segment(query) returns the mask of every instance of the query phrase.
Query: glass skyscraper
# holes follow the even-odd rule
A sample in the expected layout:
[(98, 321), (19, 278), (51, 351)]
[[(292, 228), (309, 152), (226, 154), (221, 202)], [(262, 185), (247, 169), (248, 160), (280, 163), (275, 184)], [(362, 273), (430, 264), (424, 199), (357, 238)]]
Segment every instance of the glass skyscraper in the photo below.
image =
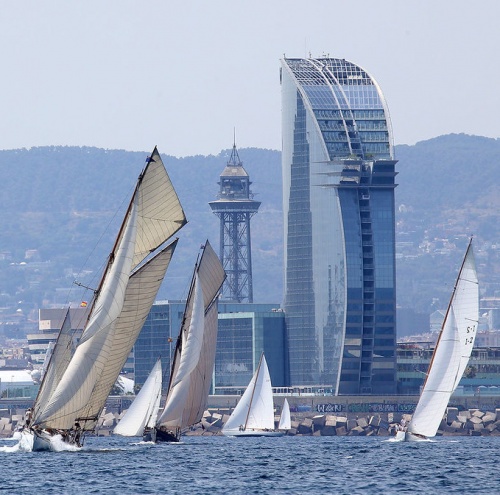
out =
[(282, 155), (285, 228), (285, 305), (291, 386), (314, 385), (337, 394), (390, 394), (396, 392), (395, 210), (394, 206), (395, 168), (392, 133), (387, 105), (376, 81), (362, 68), (343, 59), (285, 59), (281, 66), (283, 151)]

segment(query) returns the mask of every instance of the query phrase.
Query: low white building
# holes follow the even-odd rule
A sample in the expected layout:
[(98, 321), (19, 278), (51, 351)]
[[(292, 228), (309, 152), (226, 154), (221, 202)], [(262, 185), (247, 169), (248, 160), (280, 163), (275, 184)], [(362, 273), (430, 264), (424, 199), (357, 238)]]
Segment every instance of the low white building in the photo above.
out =
[(32, 372), (28, 370), (0, 370), (0, 397), (7, 398), (34, 398), (38, 390), (39, 384), (32, 376)]

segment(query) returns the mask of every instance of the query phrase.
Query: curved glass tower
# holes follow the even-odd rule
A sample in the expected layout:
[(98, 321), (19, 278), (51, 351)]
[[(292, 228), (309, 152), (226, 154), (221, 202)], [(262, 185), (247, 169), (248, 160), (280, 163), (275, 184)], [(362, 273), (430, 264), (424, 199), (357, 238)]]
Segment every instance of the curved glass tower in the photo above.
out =
[(291, 385), (323, 388), (335, 394), (390, 394), (396, 392), (395, 263), (395, 226), (394, 207), (395, 169), (392, 134), (387, 106), (377, 83), (364, 69), (343, 59), (322, 58), (318, 59), (283, 59), (281, 68), (283, 152), (282, 156), (285, 227), (285, 307), (287, 326)]

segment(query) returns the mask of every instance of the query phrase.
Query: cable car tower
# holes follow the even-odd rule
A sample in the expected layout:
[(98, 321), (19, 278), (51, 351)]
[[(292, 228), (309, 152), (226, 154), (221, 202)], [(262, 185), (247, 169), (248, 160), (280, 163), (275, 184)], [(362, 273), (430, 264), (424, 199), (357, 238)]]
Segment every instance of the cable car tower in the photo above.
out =
[(250, 190), (251, 183), (248, 174), (244, 168), (234, 143), (230, 158), (220, 177), (218, 199), (209, 203), (212, 210), (220, 219), (220, 248), (219, 257), (227, 275), (222, 292), (222, 299), (237, 302), (253, 302), (253, 293), (251, 251), (250, 219), (258, 210), (261, 203), (253, 200), (253, 195)]

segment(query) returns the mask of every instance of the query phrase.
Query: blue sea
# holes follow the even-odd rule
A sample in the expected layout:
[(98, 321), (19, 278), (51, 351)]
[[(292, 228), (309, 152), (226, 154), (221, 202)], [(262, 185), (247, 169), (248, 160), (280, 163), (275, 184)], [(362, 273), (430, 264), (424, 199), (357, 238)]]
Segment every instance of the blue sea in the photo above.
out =
[(142, 494), (294, 494), (399, 494), (404, 493), (427, 494), (500, 494), (500, 468), (497, 462), (500, 445), (500, 437), (438, 437), (433, 442), (413, 443), (395, 443), (383, 437), (330, 437), (228, 438), (221, 436), (186, 436), (180, 444), (159, 444), (143, 443), (136, 439), (117, 437), (89, 437), (79, 452), (16, 452), (14, 441), (0, 440), (0, 491), (10, 494), (103, 494), (107, 495)]

